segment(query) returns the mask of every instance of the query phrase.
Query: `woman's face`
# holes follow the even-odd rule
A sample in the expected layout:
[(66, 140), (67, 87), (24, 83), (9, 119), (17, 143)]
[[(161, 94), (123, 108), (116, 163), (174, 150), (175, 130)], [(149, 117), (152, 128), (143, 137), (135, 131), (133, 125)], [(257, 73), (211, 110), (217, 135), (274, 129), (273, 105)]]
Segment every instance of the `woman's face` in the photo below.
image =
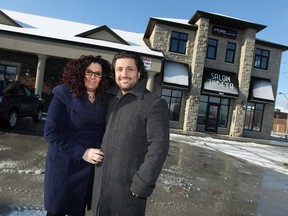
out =
[(93, 62), (86, 68), (85, 72), (85, 76), (84, 83), (85, 81), (85, 86), (88, 92), (95, 92), (97, 88), (98, 87), (102, 77), (102, 66), (98, 63), (93, 63)]

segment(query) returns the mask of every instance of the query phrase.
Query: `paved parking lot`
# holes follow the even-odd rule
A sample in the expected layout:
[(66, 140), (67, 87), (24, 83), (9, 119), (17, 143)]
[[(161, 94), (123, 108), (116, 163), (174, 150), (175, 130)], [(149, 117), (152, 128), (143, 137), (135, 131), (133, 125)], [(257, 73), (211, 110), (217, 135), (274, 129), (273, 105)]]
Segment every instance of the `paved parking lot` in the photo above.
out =
[[(224, 153), (219, 150), (213, 150), (210, 143), (208, 148), (203, 148), (199, 143), (199, 139), (188, 137), (190, 144), (186, 140), (180, 140), (174, 135), (171, 140), (169, 153), (162, 172), (158, 180), (156, 189), (148, 201), (146, 216), (189, 216), (193, 215), (202, 216), (231, 215), (268, 216), (279, 216), (288, 215), (288, 176), (270, 169), (252, 164), (244, 160)], [(43, 122), (35, 124), (28, 119), (23, 119), (16, 129), (10, 130), (0, 129), (0, 216), (41, 216), (45, 215), (43, 207), (43, 193), (44, 163), (47, 145), (43, 137)], [(279, 147), (284, 151), (288, 151), (287, 147)]]

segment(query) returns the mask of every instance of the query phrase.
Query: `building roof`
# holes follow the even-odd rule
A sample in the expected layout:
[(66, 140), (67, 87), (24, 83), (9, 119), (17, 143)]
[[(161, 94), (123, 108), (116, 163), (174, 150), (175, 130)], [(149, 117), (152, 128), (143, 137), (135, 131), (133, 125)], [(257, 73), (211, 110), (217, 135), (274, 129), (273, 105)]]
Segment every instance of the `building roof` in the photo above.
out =
[(281, 49), (283, 52), (288, 50), (288, 46), (283, 45), (267, 41), (259, 39), (256, 39), (256, 44), (267, 46), (272, 47), (279, 49)]
[(201, 18), (207, 18), (211, 24), (222, 25), (224, 24), (225, 26), (237, 29), (244, 30), (248, 28), (253, 28), (257, 30), (257, 32), (258, 32), (266, 28), (268, 26), (260, 24), (259, 24), (244, 20), (228, 16), (216, 13), (211, 13), (198, 10), (197, 10), (190, 20), (189, 21), (190, 24), (194, 24)]
[[(149, 38), (151, 34), (156, 23), (188, 29), (197, 30), (198, 26), (195, 24), (199, 18), (207, 18), (211, 24), (228, 27), (236, 29), (244, 30), (248, 28), (254, 28), (258, 32), (266, 28), (267, 26), (240, 19), (220, 14), (215, 13), (211, 13), (197, 10), (190, 20), (188, 19), (165, 18), (155, 17), (151, 17), (147, 26), (146, 31), (144, 35), (145, 38)], [(288, 46), (259, 39), (256, 38), (256, 43), (259, 44), (272, 47), (286, 51), (288, 50)]]
[[(116, 29), (111, 29), (107, 26), (101, 26), (86, 24), (41, 16), (6, 10), (0, 10), (0, 31), (11, 34), (11, 33), (20, 34), (27, 36), (39, 37), (59, 40), (87, 45), (93, 45), (118, 50), (127, 50), (162, 58), (163, 56), (162, 52), (152, 50), (143, 42), (143, 34), (141, 33), (130, 32)], [(109, 38), (115, 38), (115, 41), (111, 40), (106, 40), (96, 35), (101, 31), (106, 31), (111, 37)], [(90, 33), (91, 37), (88, 37)]]
[(161, 24), (177, 27), (181, 27), (181, 28), (193, 30), (197, 30), (198, 26), (196, 25), (192, 25), (187, 22), (190, 20), (183, 19), (167, 18), (151, 17), (149, 21), (145, 32), (144, 35), (145, 38), (149, 38), (154, 28), (156, 23)]

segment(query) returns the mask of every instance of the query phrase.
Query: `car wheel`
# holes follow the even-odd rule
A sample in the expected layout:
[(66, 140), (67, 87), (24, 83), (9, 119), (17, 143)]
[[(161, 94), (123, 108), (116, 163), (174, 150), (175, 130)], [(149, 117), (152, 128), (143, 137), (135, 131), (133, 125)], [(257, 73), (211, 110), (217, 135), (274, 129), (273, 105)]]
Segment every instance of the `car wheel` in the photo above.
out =
[(36, 122), (40, 121), (42, 117), (43, 113), (42, 109), (38, 109), (37, 114), (38, 115), (33, 116), (33, 120)]
[(10, 110), (7, 120), (7, 126), (10, 128), (14, 128), (16, 126), (18, 119), (18, 115), (17, 111), (13, 110), (11, 112)]

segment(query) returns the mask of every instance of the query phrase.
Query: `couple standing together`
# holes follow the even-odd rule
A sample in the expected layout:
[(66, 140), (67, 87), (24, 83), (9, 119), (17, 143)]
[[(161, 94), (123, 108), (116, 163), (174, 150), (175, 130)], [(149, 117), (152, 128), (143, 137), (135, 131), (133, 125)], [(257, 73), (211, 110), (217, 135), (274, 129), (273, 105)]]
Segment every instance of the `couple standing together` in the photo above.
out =
[(169, 126), (168, 107), (166, 101), (155, 95), (146, 89), (147, 74), (142, 59), (138, 54), (131, 52), (120, 52), (115, 55), (111, 64), (100, 56), (82, 56), (78, 59), (69, 61), (65, 67), (61, 83), (53, 89), (54, 96), (49, 106), (44, 132), (45, 138), (49, 144), (46, 158), (44, 192), (44, 202), (47, 216), (84, 216), (86, 209), (90, 210), (97, 216), (145, 216), (146, 200), (152, 193), (168, 152), (169, 146)]

